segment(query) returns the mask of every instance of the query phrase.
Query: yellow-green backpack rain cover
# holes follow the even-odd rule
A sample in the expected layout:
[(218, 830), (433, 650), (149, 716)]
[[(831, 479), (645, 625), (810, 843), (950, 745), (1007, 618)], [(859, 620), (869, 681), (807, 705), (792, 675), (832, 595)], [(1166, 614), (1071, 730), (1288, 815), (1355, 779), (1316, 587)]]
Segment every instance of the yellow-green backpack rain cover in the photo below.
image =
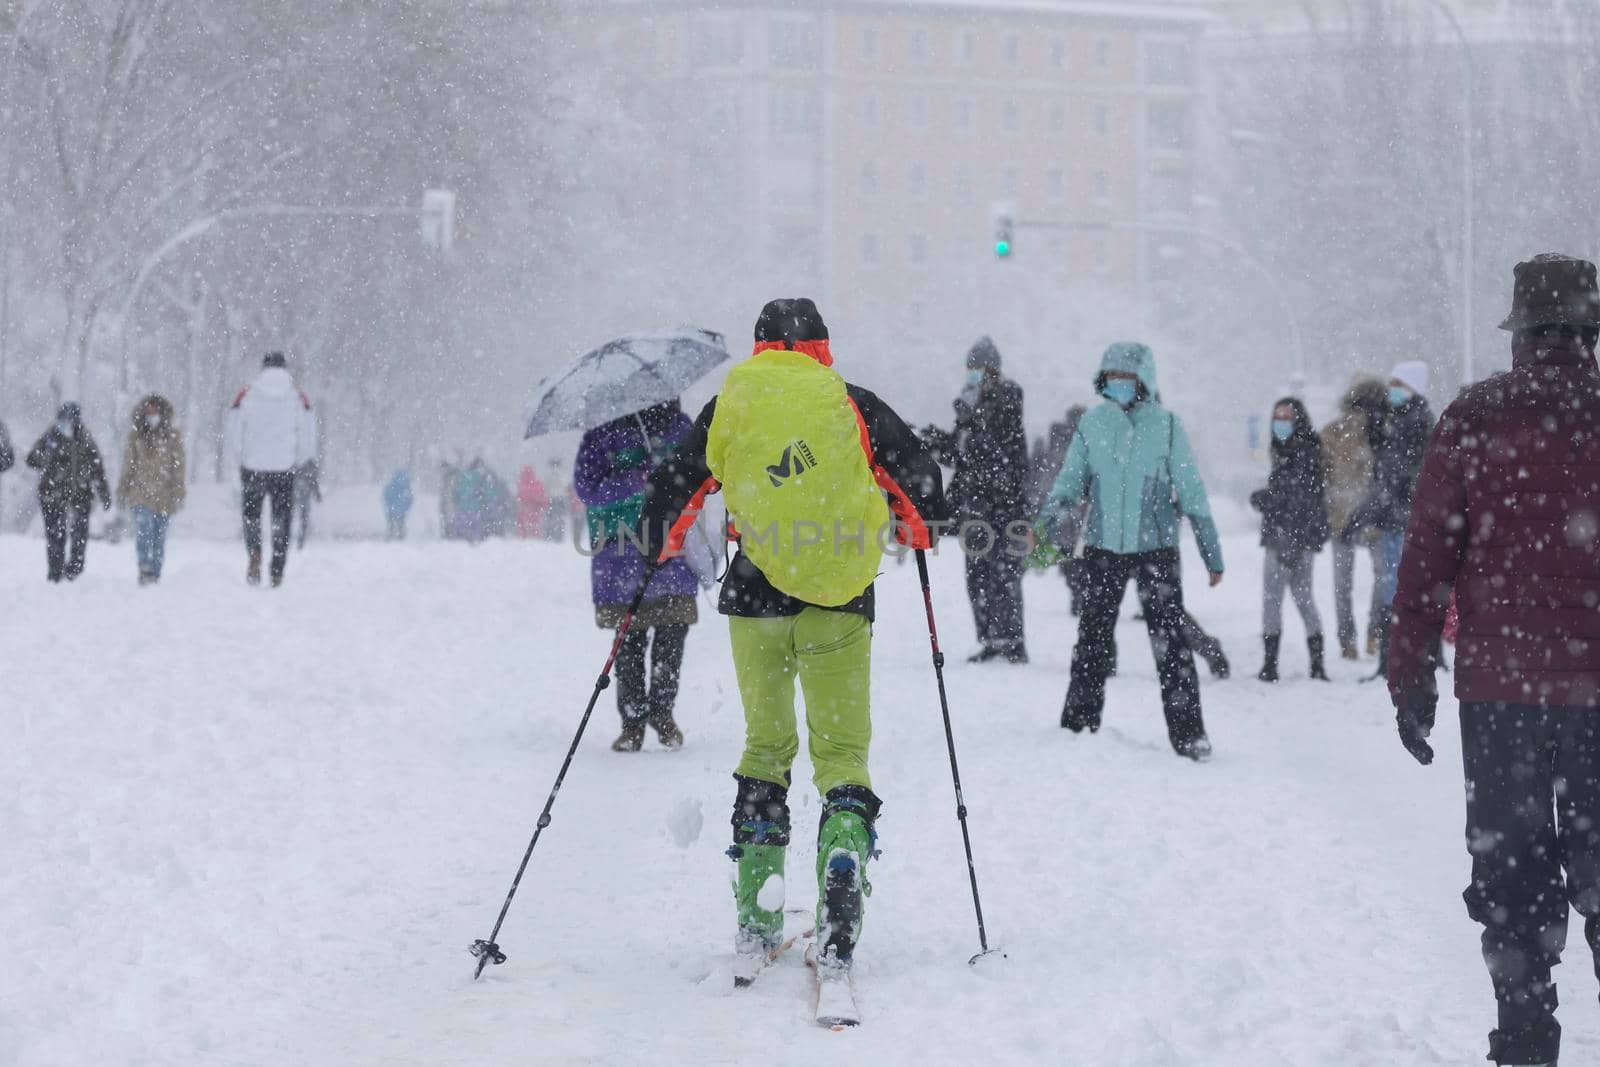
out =
[(771, 348), (754, 355), (731, 370), (720, 393), (708, 434), (707, 461), (739, 530), (742, 550), (778, 591), (824, 608), (842, 606), (863, 593), (877, 575), (883, 551), (880, 539), (890, 520), (888, 505), (870, 470), (860, 423), (841, 376), (804, 353)]

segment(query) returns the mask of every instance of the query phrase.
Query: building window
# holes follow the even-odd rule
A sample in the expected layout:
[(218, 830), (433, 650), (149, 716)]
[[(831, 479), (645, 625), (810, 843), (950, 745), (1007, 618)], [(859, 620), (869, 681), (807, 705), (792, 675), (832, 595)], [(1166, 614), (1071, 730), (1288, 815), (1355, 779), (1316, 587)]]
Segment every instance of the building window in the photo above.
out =
[(907, 254), (908, 262), (914, 266), (925, 266), (928, 258), (928, 239), (926, 234), (917, 233), (909, 236), (907, 244)]
[(1021, 51), (1020, 36), (1015, 33), (1007, 33), (1003, 39), (1002, 52), (1005, 64), (1014, 67), (1019, 65), (1021, 61)]
[(1096, 67), (1103, 69), (1110, 67), (1112, 53), (1112, 42), (1109, 37), (1097, 36), (1094, 41), (1093, 47), (1094, 63)]
[(1020, 172), (1016, 166), (1006, 166), (1001, 173), (1001, 196), (1009, 200), (1017, 198), (1020, 186)]
[(864, 129), (875, 130), (879, 128), (881, 123), (881, 115), (879, 101), (877, 94), (869, 91), (859, 98), (857, 108), (859, 125)]
[(1064, 135), (1066, 127), (1066, 106), (1064, 101), (1057, 100), (1050, 103), (1048, 111), (1048, 131), (1053, 139), (1059, 139)]
[(1155, 213), (1164, 215), (1181, 216), (1187, 215), (1190, 207), (1189, 181), (1187, 175), (1181, 172), (1161, 172), (1151, 176), (1150, 189), (1151, 207)]
[(691, 56), (696, 69), (735, 67), (741, 65), (743, 49), (742, 24), (735, 18), (718, 15), (703, 15), (695, 18), (691, 28)]
[(911, 61), (920, 64), (925, 64), (930, 60), (929, 38), (926, 29), (913, 29), (910, 35), (909, 52)]
[(1001, 111), (1002, 128), (1005, 133), (1018, 133), (1021, 129), (1021, 122), (1020, 107), (1017, 101), (1012, 99), (1003, 100)]
[(1110, 135), (1110, 107), (1105, 104), (1095, 104), (1093, 108), (1093, 127), (1095, 135), (1102, 140)]
[(818, 22), (811, 18), (775, 18), (769, 24), (769, 58), (774, 67), (791, 70), (811, 70), (817, 67), (820, 48), (820, 31)]
[(1150, 148), (1160, 151), (1183, 151), (1187, 145), (1188, 106), (1184, 103), (1171, 101), (1153, 101), (1147, 107), (1147, 143)]
[(927, 95), (923, 93), (916, 93), (908, 98), (906, 111), (907, 123), (910, 129), (916, 132), (925, 132), (928, 127), (928, 121), (929, 105)]
[(953, 104), (952, 125), (954, 132), (958, 135), (969, 135), (974, 131), (976, 105), (974, 99), (966, 96), (955, 100)]
[(875, 64), (879, 58), (879, 32), (876, 26), (868, 26), (861, 29), (859, 52), (859, 58), (862, 63)]
[(860, 261), (865, 266), (876, 266), (880, 261), (881, 252), (879, 235), (873, 233), (864, 233), (860, 239)]
[(972, 204), (974, 196), (974, 185), (972, 168), (968, 165), (962, 164), (956, 167), (954, 173), (953, 186), (956, 202), (963, 205)]
[(819, 100), (815, 91), (797, 86), (777, 85), (771, 89), (769, 97), (769, 118), (771, 131), (775, 139), (798, 138), (808, 138), (816, 136), (819, 130)]
[(1185, 40), (1167, 40), (1157, 39), (1146, 42), (1144, 54), (1145, 69), (1144, 73), (1145, 81), (1148, 85), (1177, 87), (1190, 86), (1193, 81), (1193, 53), (1189, 42)]
[(977, 32), (970, 30), (961, 30), (956, 33), (955, 48), (956, 62), (961, 65), (971, 65), (976, 61), (977, 45)]
[(1094, 203), (1098, 205), (1108, 205), (1111, 201), (1111, 185), (1109, 172), (1102, 170), (1095, 170), (1092, 176), (1092, 195)]
[(866, 161), (861, 164), (858, 189), (861, 197), (865, 199), (873, 199), (879, 195), (880, 187), (878, 164), (874, 161)]
[(1049, 45), (1049, 63), (1052, 69), (1063, 70), (1067, 67), (1067, 43), (1064, 37), (1056, 36), (1051, 38)]
[(907, 168), (907, 193), (914, 200), (926, 200), (928, 189), (926, 166), (920, 162), (913, 162)]
[(1051, 204), (1056, 205), (1064, 203), (1065, 199), (1065, 179), (1064, 172), (1058, 168), (1053, 168), (1046, 171), (1045, 176), (1046, 195)]

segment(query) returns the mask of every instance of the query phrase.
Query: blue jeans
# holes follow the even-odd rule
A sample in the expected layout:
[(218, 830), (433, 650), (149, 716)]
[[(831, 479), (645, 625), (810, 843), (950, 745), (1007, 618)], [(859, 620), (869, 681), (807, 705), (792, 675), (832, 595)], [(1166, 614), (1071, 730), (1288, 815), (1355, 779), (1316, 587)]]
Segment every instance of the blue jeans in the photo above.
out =
[(160, 576), (164, 560), (165, 544), (170, 516), (137, 506), (133, 511), (136, 527), (136, 546), (140, 575)]
[(1378, 600), (1386, 616), (1397, 590), (1398, 572), (1404, 541), (1404, 531), (1382, 531), (1375, 546), (1378, 557)]

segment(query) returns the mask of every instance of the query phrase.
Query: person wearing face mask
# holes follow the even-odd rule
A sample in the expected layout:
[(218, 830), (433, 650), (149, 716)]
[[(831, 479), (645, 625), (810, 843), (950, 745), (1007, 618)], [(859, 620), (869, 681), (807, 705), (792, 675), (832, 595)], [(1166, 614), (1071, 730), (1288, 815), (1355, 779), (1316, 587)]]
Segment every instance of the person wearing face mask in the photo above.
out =
[(1264, 664), (1257, 678), (1268, 683), (1279, 681), (1278, 662), (1282, 631), (1283, 595), (1288, 588), (1306, 629), (1311, 678), (1326, 681), (1322, 624), (1313, 593), (1314, 559), (1329, 536), (1325, 461), (1322, 448), (1304, 404), (1298, 398), (1286, 397), (1277, 402), (1272, 413), (1271, 469), (1267, 487), (1251, 494), (1250, 504), (1262, 514), (1261, 543), (1265, 550), (1263, 585), (1263, 628)]
[(1481, 949), (1498, 1011), (1487, 1058), (1500, 1065), (1592, 1064), (1592, 1046), (1560, 1060), (1561, 1029), (1553, 968), (1560, 962), (1573, 910), (1583, 917), (1583, 937), (1600, 972), (1600, 657), (1600, 372), (1595, 357), (1600, 335), (1600, 287), (1594, 262), (1547, 252), (1515, 265), (1510, 313), (1499, 326), (1510, 333), (1510, 369), (1467, 387), (1448, 407), (1427, 448), (1415, 490), (1393, 609), (1388, 686), (1400, 741), (1417, 762), (1429, 765), (1438, 701), (1439, 644), (1453, 595), (1459, 626), (1453, 675), (1466, 799), (1465, 842), (1471, 857), (1470, 883), (1462, 895), (1470, 918), (1481, 926)]
[(1218, 533), (1189, 440), (1181, 421), (1158, 402), (1154, 357), (1147, 345), (1119, 341), (1105, 351), (1094, 385), (1104, 401), (1084, 415), (1040, 515), (1045, 534), (1058, 543), (1061, 524), (1083, 501), (1088, 503), (1083, 539), (1084, 599), (1061, 726), (1076, 732), (1100, 728), (1116, 617), (1129, 579), (1134, 580), (1155, 656), (1170, 742), (1177, 753), (1200, 762), (1210, 758), (1212, 747), (1205, 731), (1193, 654), (1185, 634), (1178, 542), (1181, 517), (1187, 514), (1213, 587), (1222, 580), (1224, 566)]
[(924, 444), (940, 463), (953, 468), (949, 491), (963, 540), (968, 591), (980, 648), (968, 661), (977, 663), (1000, 659), (1016, 664), (1028, 662), (1024, 630), (1022, 581), (1026, 556), (1013, 551), (1007, 531), (1013, 523), (1025, 528), (1029, 515), (1028, 484), (1030, 472), (1027, 440), (1023, 420), (1023, 390), (1001, 373), (1001, 355), (991, 339), (983, 336), (971, 348), (966, 357), (966, 382), (954, 405), (956, 418), (953, 432), (929, 425), (921, 433)]
[(1373, 482), (1367, 498), (1349, 523), (1350, 528), (1375, 530), (1379, 569), (1378, 599), (1381, 607), (1377, 672), (1367, 680), (1385, 677), (1391, 625), (1389, 608), (1394, 596), (1406, 525), (1410, 514), (1414, 489), (1435, 419), (1425, 396), (1429, 380), (1428, 364), (1419, 360), (1397, 362), (1388, 381), (1388, 408), (1369, 422), (1369, 436), (1374, 458)]
[(171, 516), (181, 508), (186, 496), (186, 459), (182, 438), (174, 425), (172, 405), (164, 396), (152, 394), (140, 401), (133, 411), (133, 427), (126, 442), (123, 464), (117, 488), (117, 503), (133, 512), (136, 530), (136, 545), (140, 586), (149, 585), (159, 581), (163, 569), (168, 526)]
[(47, 556), (48, 581), (75, 580), (84, 570), (90, 506), (97, 496), (103, 509), (111, 508), (111, 496), (100, 452), (82, 420), (79, 404), (69, 402), (61, 406), (54, 424), (31, 448), (26, 465), (39, 471), (38, 497), (45, 527)]

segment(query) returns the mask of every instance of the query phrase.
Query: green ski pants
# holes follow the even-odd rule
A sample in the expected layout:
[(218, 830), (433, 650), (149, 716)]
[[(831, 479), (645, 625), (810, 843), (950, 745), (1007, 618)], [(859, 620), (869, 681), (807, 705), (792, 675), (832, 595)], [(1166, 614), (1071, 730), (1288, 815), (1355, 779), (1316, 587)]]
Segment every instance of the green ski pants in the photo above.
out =
[(869, 699), (871, 644), (871, 622), (861, 615), (808, 606), (799, 615), (770, 618), (730, 617), (729, 628), (734, 665), (746, 717), (746, 744), (737, 774), (789, 786), (790, 769), (799, 747), (794, 698), (796, 675), (804, 695), (813, 780), (821, 795), (842, 784), (871, 788), (867, 765), (871, 734)]

